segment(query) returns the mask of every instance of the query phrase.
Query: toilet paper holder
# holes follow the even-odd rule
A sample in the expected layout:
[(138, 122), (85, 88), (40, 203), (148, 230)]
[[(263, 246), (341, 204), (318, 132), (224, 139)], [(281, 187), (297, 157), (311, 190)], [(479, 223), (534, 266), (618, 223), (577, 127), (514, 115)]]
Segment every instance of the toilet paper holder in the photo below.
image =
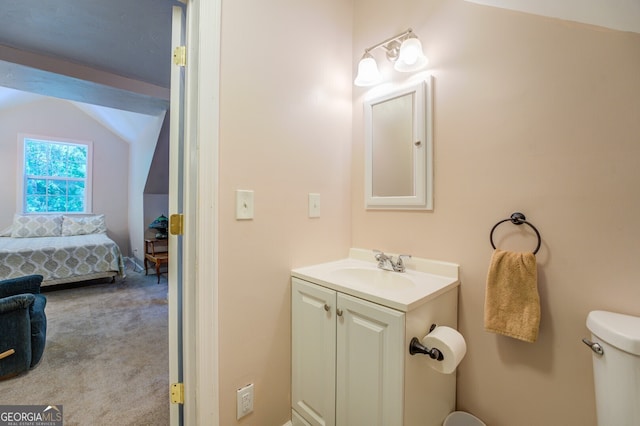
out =
[[(413, 337), (410, 342), (409, 349), (409, 353), (412, 355), (419, 354), (423, 354), (427, 355), (432, 359), (439, 361), (445, 360), (441, 351), (436, 348), (428, 348), (422, 344), (419, 338)], [(437, 326), (436, 324), (432, 324), (430, 328), (429, 333), (434, 330)]]

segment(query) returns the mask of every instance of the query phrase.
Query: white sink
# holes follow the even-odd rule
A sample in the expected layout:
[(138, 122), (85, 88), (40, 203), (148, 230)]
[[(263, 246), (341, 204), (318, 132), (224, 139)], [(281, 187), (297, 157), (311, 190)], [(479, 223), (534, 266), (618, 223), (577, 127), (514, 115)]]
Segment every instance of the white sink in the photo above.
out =
[(415, 287), (415, 282), (404, 273), (396, 272), (385, 270), (373, 266), (371, 267), (342, 267), (331, 271), (330, 274), (336, 281), (348, 282), (358, 286), (392, 290), (397, 288), (397, 290)]
[(298, 268), (292, 270), (292, 276), (344, 293), (405, 312), (409, 311), (447, 291), (459, 285), (458, 274), (458, 265), (434, 260), (412, 258), (407, 263), (407, 270), (403, 273), (379, 269), (370, 250), (351, 249), (349, 258), (321, 264)]

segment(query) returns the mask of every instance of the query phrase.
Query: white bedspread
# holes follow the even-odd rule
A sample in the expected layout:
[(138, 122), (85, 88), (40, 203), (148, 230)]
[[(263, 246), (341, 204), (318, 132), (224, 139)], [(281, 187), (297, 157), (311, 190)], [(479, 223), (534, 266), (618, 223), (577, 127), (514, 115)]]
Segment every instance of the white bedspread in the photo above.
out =
[(116, 275), (125, 276), (124, 269), (124, 263), (119, 246), (105, 234), (91, 234), (85, 235), (50, 237), (20, 238), (0, 237), (0, 279), (4, 279), (33, 274), (39, 274), (44, 276), (43, 284), (76, 281), (103, 276)]

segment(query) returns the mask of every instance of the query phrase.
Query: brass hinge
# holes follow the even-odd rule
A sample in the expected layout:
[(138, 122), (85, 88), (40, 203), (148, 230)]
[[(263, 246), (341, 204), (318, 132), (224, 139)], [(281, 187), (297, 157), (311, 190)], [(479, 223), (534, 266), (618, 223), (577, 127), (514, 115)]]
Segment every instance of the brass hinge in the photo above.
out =
[(173, 55), (173, 60), (174, 64), (182, 67), (186, 66), (186, 46), (178, 46), (174, 48)]
[(183, 214), (172, 214), (171, 213), (169, 222), (170, 232), (173, 235), (183, 235), (183, 233), (184, 219)]
[(171, 401), (172, 404), (184, 404), (184, 384), (182, 383), (173, 383), (172, 382), (170, 391)]

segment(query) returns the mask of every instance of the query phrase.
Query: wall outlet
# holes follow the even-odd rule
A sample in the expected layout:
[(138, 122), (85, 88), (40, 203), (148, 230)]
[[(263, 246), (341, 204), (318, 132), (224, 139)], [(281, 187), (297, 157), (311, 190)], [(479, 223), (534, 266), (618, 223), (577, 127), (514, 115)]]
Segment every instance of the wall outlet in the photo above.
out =
[(252, 412), (253, 412), (254, 390), (254, 385), (255, 384), (251, 383), (237, 390), (237, 419), (239, 419)]

